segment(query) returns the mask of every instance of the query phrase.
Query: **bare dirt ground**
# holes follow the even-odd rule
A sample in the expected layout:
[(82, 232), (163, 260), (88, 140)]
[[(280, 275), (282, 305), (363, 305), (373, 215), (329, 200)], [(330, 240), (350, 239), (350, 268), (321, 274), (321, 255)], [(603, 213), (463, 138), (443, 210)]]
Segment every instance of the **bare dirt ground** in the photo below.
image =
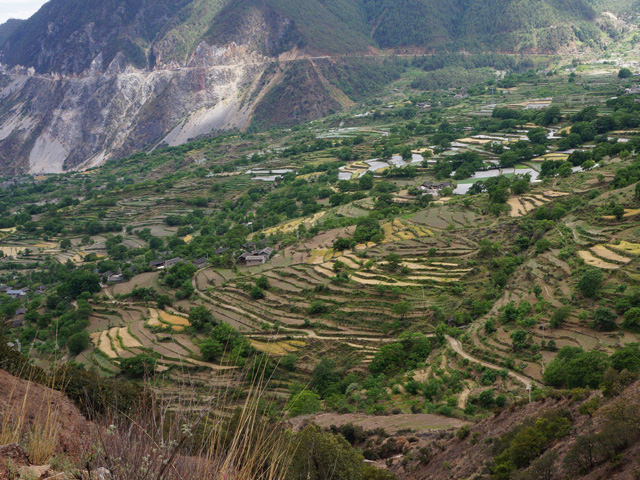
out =
[(77, 408), (69, 399), (59, 392), (50, 389), (44, 386), (16, 378), (0, 369), (0, 417), (22, 411), (26, 420), (25, 429), (37, 418), (52, 412), (61, 427), (58, 445), (59, 452), (67, 452), (80, 453), (81, 446), (79, 442), (82, 436), (88, 431), (89, 425)]
[(365, 430), (372, 430), (378, 428), (382, 428), (390, 434), (396, 434), (400, 431), (405, 430), (410, 430), (417, 434), (432, 432), (436, 430), (445, 430), (453, 428), (458, 428), (468, 423), (461, 420), (430, 414), (404, 414), (384, 416), (371, 416), (359, 413), (351, 414), (323, 413), (322, 414), (302, 416), (291, 420), (291, 424), (295, 430), (300, 429), (308, 420), (324, 428), (334, 425), (338, 426), (350, 423), (360, 426)]

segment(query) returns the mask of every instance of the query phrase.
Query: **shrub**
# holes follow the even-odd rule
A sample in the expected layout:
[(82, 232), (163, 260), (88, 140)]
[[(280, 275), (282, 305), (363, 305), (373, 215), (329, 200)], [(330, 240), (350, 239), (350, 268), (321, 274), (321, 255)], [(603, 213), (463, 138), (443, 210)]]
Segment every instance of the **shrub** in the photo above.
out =
[(316, 393), (309, 390), (303, 390), (303, 391), (292, 396), (287, 406), (287, 410), (292, 417), (315, 413), (322, 409), (321, 397)]
[(121, 360), (120, 367), (122, 373), (129, 378), (135, 379), (142, 378), (151, 374), (155, 371), (155, 367), (157, 362), (154, 357), (148, 354), (140, 354), (130, 358), (125, 358)]
[(72, 335), (67, 341), (67, 346), (71, 354), (75, 356), (79, 354), (87, 348), (89, 344), (90, 340), (88, 332), (85, 330)]
[(325, 313), (328, 311), (328, 306), (323, 302), (319, 300), (314, 300), (311, 304), (308, 310), (308, 313), (312, 315), (317, 315)]
[(600, 307), (594, 312), (593, 328), (599, 331), (604, 331), (606, 332), (616, 330), (617, 328), (616, 320), (617, 318), (616, 314), (611, 310), (607, 308)]
[(603, 283), (604, 279), (602, 271), (597, 268), (586, 268), (577, 283), (577, 288), (585, 297), (592, 298), (596, 296)]
[(251, 297), (256, 300), (263, 299), (265, 295), (263, 289), (256, 285), (251, 289), (250, 293)]
[(218, 341), (212, 338), (208, 338), (200, 346), (200, 350), (203, 358), (207, 361), (211, 362), (217, 360), (222, 356), (224, 348), (222, 344)]
[(189, 313), (189, 320), (191, 324), (195, 329), (200, 330), (204, 329), (208, 325), (215, 325), (217, 322), (214, 317), (211, 311), (204, 306), (197, 306), (192, 309)]
[(624, 328), (631, 329), (636, 329), (640, 328), (640, 307), (635, 307), (626, 311), (624, 315), (624, 319), (623, 324)]

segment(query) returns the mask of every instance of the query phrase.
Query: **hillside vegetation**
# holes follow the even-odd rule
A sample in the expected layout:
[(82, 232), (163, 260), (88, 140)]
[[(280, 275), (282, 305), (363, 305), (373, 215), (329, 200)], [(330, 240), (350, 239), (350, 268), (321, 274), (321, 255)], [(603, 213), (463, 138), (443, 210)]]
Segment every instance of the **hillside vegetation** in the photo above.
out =
[[(633, 70), (611, 61), (571, 62), (492, 55), (438, 55), (410, 58), (361, 58), (345, 67), (341, 59), (324, 58), (271, 64), (261, 82), (288, 75), (290, 80), (264, 94), (252, 132), (232, 132), (120, 158), (82, 172), (4, 178), (0, 200), (0, 308), (2, 341), (0, 368), (63, 391), (85, 414), (117, 429), (115, 448), (160, 460), (152, 452), (127, 448), (139, 436), (171, 433), (180, 453), (175, 470), (188, 479), (189, 457), (214, 456), (208, 436), (199, 431), (183, 443), (183, 426), (204, 412), (214, 435), (243, 432), (234, 425), (254, 425), (276, 444), (302, 445), (300, 451), (277, 447), (289, 463), (280, 478), (303, 479), (331, 466), (321, 459), (343, 458), (337, 480), (388, 478), (532, 478), (632, 478), (639, 437), (633, 408), (640, 371), (640, 99)], [(151, 398), (169, 412), (185, 412), (157, 429), (138, 406)], [(133, 431), (118, 415), (141, 415)], [(96, 465), (116, 471), (108, 456), (97, 456)], [(469, 73), (446, 84), (446, 74)], [(29, 425), (18, 440), (28, 447)], [(240, 442), (262, 459), (273, 458)], [(584, 458), (584, 445), (593, 445), (592, 456)], [(365, 458), (384, 471), (365, 468)], [(281, 122), (284, 128), (263, 128)]]
[(593, 6), (584, 0), (504, 1), (485, 0), (481, 2), (428, 0), (306, 0), (302, 2), (289, 0), (244, 0), (237, 2), (189, 0), (150, 3), (144, 0), (121, 4), (111, 1), (78, 5), (74, 0), (53, 0), (27, 21), (6, 26), (0, 40), (3, 62), (9, 65), (33, 66), (40, 72), (81, 73), (88, 68), (100, 52), (102, 63), (98, 68), (106, 69), (119, 51), (123, 54), (125, 61), (138, 68), (152, 68), (158, 60), (186, 63), (202, 40), (218, 45), (230, 43), (250, 44), (266, 54), (276, 55), (294, 48), (318, 54), (364, 53), (373, 47), (387, 48), (414, 47), (429, 50), (506, 51), (551, 53), (580, 43), (593, 48), (602, 46), (607, 36), (595, 22), (599, 5)]

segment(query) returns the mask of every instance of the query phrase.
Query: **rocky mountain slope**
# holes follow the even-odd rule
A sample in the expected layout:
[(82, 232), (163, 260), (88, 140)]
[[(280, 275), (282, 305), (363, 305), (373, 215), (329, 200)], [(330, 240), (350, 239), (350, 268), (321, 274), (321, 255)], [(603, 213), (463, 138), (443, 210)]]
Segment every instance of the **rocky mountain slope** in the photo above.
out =
[(425, 0), (398, 1), (374, 0), (242, 0), (237, 2), (198, 0), (163, 1), (139, 0), (53, 0), (27, 21), (3, 28), (0, 38), (0, 154), (0, 169), (6, 173), (47, 173), (100, 164), (108, 158), (161, 144), (175, 145), (220, 130), (248, 128), (258, 111), (256, 126), (285, 125), (326, 115), (352, 102), (308, 59), (338, 57), (344, 62), (367, 55), (375, 56), (381, 47), (427, 52), (439, 49), (536, 52), (550, 52), (569, 49), (579, 41), (596, 46), (606, 40), (596, 24), (596, 12), (588, 3), (558, 0), (506, 2), (487, 0), (482, 2)]
[[(590, 396), (580, 391), (515, 407), (470, 427), (461, 429), (453, 436), (434, 434), (409, 447), (404, 441), (404, 450), (412, 452), (409, 463), (392, 462), (392, 468), (400, 478), (411, 480), (435, 480), (455, 478), (476, 478), (536, 480), (558, 478), (585, 479), (636, 479), (639, 473), (637, 460), (640, 449), (637, 422), (639, 418), (638, 398), (640, 386), (637, 382), (621, 390), (619, 397), (607, 398), (597, 393)], [(523, 469), (514, 476), (505, 464)], [(394, 444), (402, 446), (404, 439), (400, 438)]]

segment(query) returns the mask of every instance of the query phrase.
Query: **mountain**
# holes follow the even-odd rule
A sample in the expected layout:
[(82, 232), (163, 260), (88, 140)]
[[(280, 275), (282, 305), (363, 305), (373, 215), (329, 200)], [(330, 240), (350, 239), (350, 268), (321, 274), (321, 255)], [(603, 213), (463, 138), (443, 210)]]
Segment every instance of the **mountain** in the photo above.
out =
[[(415, 52), (462, 51), (545, 53), (570, 50), (579, 44), (601, 45), (605, 35), (596, 25), (597, 7), (584, 0), (451, 0), (51, 0), (29, 20), (0, 27), (0, 62), (5, 73), (0, 82), (0, 170), (4, 172), (59, 172), (77, 167), (101, 164), (105, 159), (163, 144), (173, 145), (221, 130), (287, 125), (324, 116), (359, 99), (342, 91), (345, 83), (334, 81), (343, 69), (354, 71), (350, 58), (359, 58), (354, 78), (362, 79), (382, 69), (381, 84), (395, 78), (374, 56), (383, 48)], [(371, 57), (369, 63), (360, 61), (363, 53)]]
[(23, 22), (23, 20), (17, 19), (9, 19), (4, 23), (0, 25), (0, 46), (4, 43), (8, 37), (12, 35), (15, 31)]

